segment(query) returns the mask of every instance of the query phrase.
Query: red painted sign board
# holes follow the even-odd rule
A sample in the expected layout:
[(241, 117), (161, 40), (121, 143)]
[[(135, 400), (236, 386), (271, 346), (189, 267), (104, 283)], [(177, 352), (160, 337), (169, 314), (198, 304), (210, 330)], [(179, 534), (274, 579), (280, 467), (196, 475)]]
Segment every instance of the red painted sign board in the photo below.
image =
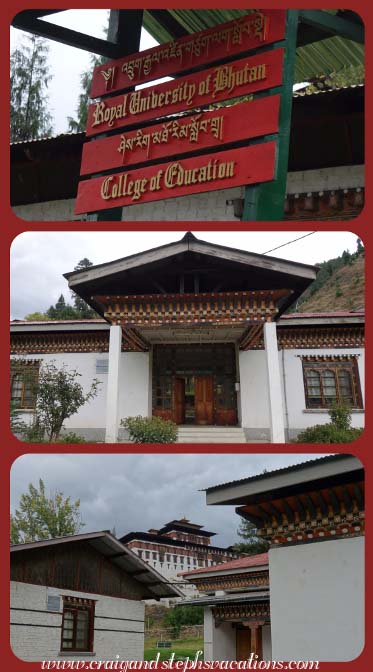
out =
[(278, 130), (280, 96), (276, 95), (182, 118), (166, 120), (162, 123), (93, 141), (86, 143), (83, 147), (81, 170), (82, 175), (92, 174), (124, 166), (143, 163), (197, 151), (209, 147), (213, 147), (274, 133)]
[(96, 98), (164, 77), (177, 74), (235, 55), (284, 39), (285, 29), (285, 10), (277, 9), (267, 9), (253, 12), (240, 18), (150, 49), (97, 66), (94, 70), (90, 94), (91, 98)]
[(276, 146), (274, 141), (246, 147), (170, 162), (83, 181), (79, 185), (75, 213), (79, 214), (132, 205), (193, 194), (268, 181), (274, 179)]
[(241, 96), (281, 85), (282, 79), (283, 49), (277, 49), (257, 55), (244, 58), (234, 62), (160, 84), (103, 100), (89, 106), (86, 135), (90, 136), (180, 112), (198, 107)]

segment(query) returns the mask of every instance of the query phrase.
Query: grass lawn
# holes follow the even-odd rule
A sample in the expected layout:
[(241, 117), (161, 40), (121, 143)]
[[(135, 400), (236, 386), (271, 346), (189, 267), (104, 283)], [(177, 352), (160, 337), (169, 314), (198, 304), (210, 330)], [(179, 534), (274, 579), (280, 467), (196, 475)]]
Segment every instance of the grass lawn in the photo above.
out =
[[(157, 640), (153, 638), (151, 639), (146, 639), (145, 643), (144, 660), (148, 661), (156, 659), (158, 652), (160, 655), (159, 661), (169, 660), (172, 654), (175, 653), (175, 660), (186, 658), (194, 659), (196, 651), (203, 650), (203, 638), (177, 639), (171, 641), (171, 648), (164, 648), (156, 649)], [(203, 656), (199, 656), (199, 660), (203, 660)]]

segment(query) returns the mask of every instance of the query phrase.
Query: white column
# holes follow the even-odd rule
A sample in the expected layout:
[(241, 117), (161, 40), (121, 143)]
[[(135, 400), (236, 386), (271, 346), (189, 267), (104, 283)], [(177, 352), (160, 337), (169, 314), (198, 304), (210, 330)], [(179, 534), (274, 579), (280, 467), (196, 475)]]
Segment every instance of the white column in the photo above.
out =
[(274, 443), (285, 443), (284, 420), (284, 416), (280, 367), (277, 340), (276, 323), (267, 321), (264, 325), (264, 338), (268, 386), (270, 427), (270, 440)]
[(116, 325), (110, 326), (109, 349), (109, 356), (107, 390), (106, 423), (105, 443), (116, 443), (118, 440), (118, 413), (119, 391), (120, 362), (121, 356), (122, 334), (122, 328)]

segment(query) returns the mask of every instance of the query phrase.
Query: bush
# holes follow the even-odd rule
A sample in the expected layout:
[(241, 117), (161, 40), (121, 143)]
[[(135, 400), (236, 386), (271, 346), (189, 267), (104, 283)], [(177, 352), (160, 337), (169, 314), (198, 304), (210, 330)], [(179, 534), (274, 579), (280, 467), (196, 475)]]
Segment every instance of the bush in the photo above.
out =
[(362, 433), (364, 429), (354, 428), (341, 429), (331, 422), (326, 424), (313, 426), (306, 429), (297, 436), (296, 443), (348, 443), (353, 441), (359, 437)]
[(313, 426), (308, 428), (299, 434), (295, 442), (298, 443), (349, 443), (361, 436), (363, 429), (351, 427), (351, 410), (347, 405), (334, 403), (329, 410), (329, 414), (331, 422), (326, 424)]
[(342, 430), (346, 430), (351, 428), (351, 410), (347, 405), (341, 404), (333, 403), (329, 411), (329, 415), (333, 424), (337, 427)]
[(58, 438), (57, 443), (69, 443), (73, 444), (78, 443), (86, 443), (86, 441), (83, 437), (79, 435), (74, 432), (68, 432), (60, 435), (59, 440)]
[(147, 417), (138, 416), (134, 417), (129, 417), (122, 419), (120, 425), (128, 431), (130, 440), (136, 443), (174, 443), (177, 439), (177, 425), (171, 421), (163, 419), (159, 417)]

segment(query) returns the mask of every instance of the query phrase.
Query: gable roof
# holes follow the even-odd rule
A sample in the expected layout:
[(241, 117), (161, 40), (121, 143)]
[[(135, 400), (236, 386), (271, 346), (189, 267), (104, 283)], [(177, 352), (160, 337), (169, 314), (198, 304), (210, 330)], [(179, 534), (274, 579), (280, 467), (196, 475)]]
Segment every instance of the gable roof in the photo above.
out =
[(182, 597), (183, 593), (174, 585), (169, 584), (165, 577), (160, 574), (107, 531), (94, 532), (68, 536), (14, 545), (10, 546), (11, 556), (14, 554), (24, 553), (36, 549), (64, 546), (76, 542), (85, 542), (112, 562), (125, 572), (136, 575), (136, 581), (143, 584), (146, 589), (157, 599), (165, 597)]

